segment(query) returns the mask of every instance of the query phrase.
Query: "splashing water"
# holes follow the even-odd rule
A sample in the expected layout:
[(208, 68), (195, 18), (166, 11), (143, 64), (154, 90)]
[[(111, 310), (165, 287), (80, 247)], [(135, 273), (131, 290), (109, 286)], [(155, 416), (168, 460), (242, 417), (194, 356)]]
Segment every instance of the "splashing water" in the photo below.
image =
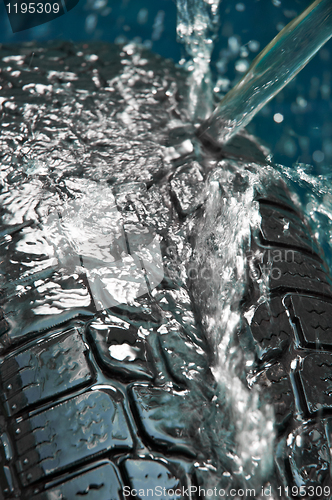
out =
[(213, 46), (213, 40), (215, 39), (219, 25), (218, 9), (220, 0), (177, 0), (177, 35), (178, 41), (184, 44), (186, 52), (189, 57), (186, 67), (189, 72), (188, 84), (189, 86), (189, 113), (190, 119), (194, 120), (207, 118), (212, 110), (212, 91), (211, 82), (210, 63)]
[(298, 197), (316, 238), (319, 242), (325, 253), (325, 257), (330, 270), (332, 267), (332, 179), (332, 173), (323, 174), (318, 176), (313, 173), (313, 166), (306, 164), (297, 164), (290, 167), (282, 165), (276, 165), (283, 178), (287, 179), (293, 192), (298, 193)]
[[(28, 76), (37, 80), (21, 89), (22, 97), (13, 103), (19, 113), (20, 124), (29, 124), (33, 115), (32, 130), (23, 128), (24, 142), (19, 146), (12, 141), (12, 117), (6, 117), (2, 139), (5, 152), (0, 171), (3, 188), (0, 198), (4, 213), (3, 221), (16, 230), (25, 225), (4, 257), (0, 272), (13, 278), (5, 290), (7, 299), (5, 314), (11, 316), (13, 326), (12, 335), (17, 337), (59, 325), (77, 316), (93, 317), (96, 309), (104, 309), (121, 302), (133, 307), (141, 307), (143, 279), (147, 274), (151, 289), (159, 284), (158, 271), (163, 267), (157, 265), (158, 243), (154, 233), (164, 234), (187, 251), (186, 242), (178, 217), (166, 207), (170, 204), (163, 181), (156, 190), (161, 174), (169, 175), (178, 170), (173, 163), (194, 153), (187, 131), (179, 138), (178, 126), (189, 125), (180, 118), (182, 109), (174, 96), (185, 93), (183, 74), (135, 46), (129, 44), (109, 54), (108, 47), (96, 54), (83, 52), (85, 60), (112, 57), (107, 78), (107, 88), (98, 88), (100, 77), (99, 71), (91, 72), (90, 86), (80, 79), (81, 47), (75, 49), (78, 55), (71, 64), (71, 73), (52, 70), (46, 77), (47, 87), (39, 85), (40, 74)], [(186, 382), (192, 389), (193, 399), (182, 398), (188, 408), (193, 400), (202, 442), (200, 452), (218, 457), (217, 480), (224, 478), (229, 488), (236, 484), (264, 485), (271, 467), (273, 438), (271, 409), (259, 406), (258, 393), (247, 388), (236, 367), (242, 361), (246, 363), (236, 342), (240, 319), (239, 305), (245, 289), (245, 246), (249, 239), (250, 225), (257, 226), (259, 219), (253, 198), (254, 186), (263, 182), (262, 169), (253, 163), (212, 161), (205, 191), (207, 202), (204, 218), (200, 222), (193, 264), (203, 272), (203, 280), (192, 285), (209, 340), (217, 356), (212, 368), (220, 389), (213, 382), (214, 400), (201, 398), (199, 367), (191, 366)], [(110, 298), (103, 268), (105, 263), (117, 281), (116, 296)], [(179, 322), (187, 321), (191, 336), (196, 335), (194, 318), (180, 307)], [(203, 191), (203, 165), (194, 160), (199, 190)], [(170, 409), (171, 418), (183, 418), (181, 405)], [(129, 256), (127, 247), (139, 243), (144, 235), (144, 249), (138, 248)], [(188, 365), (195, 360), (190, 350), (183, 348), (179, 355), (189, 355)], [(188, 186), (186, 182), (180, 194), (186, 199)], [(112, 350), (115, 357), (125, 355), (122, 350)], [(146, 273), (143, 277), (139, 265), (143, 260)], [(195, 224), (197, 219), (188, 216), (188, 224)], [(184, 276), (188, 258), (181, 263)], [(45, 48), (35, 57), (48, 55)], [(17, 69), (13, 60), (10, 75)], [(160, 291), (155, 288), (152, 292), (156, 298)], [(225, 469), (233, 474), (222, 477)], [(29, 56), (22, 55), (23, 64)], [(273, 174), (267, 169), (266, 177)], [(176, 137), (172, 144), (172, 131)]]
[(249, 392), (245, 379), (244, 366), (248, 372), (254, 361), (252, 357), (245, 357), (237, 339), (241, 324), (240, 302), (243, 298), (246, 286), (246, 251), (249, 245), (251, 231), (259, 227), (261, 219), (258, 208), (258, 203), (254, 201), (254, 193), (256, 188), (270, 182), (275, 175), (274, 168), (250, 163), (222, 160), (212, 171), (207, 182), (205, 214), (201, 220), (195, 222), (195, 251), (188, 273), (191, 279), (194, 297), (201, 313), (202, 321), (209, 340), (214, 347), (216, 354), (216, 360), (212, 369), (219, 386), (221, 399), (229, 416), (228, 429), (234, 441), (233, 472), (242, 485), (258, 488), (267, 480), (273, 467), (274, 417), (272, 408), (268, 405), (264, 406), (260, 400), (258, 391), (255, 387)]
[[(261, 186), (273, 177), (273, 168), (223, 160), (215, 165), (207, 182), (205, 215), (198, 225), (194, 256), (188, 271), (189, 279), (193, 281), (193, 293), (202, 316), (202, 320), (206, 333), (216, 352), (216, 360), (213, 370), (220, 392), (219, 397), (229, 415), (224, 424), (232, 438), (234, 445), (232, 456), (234, 478), (242, 484), (258, 488), (267, 481), (273, 466), (274, 426), (274, 415), (271, 407), (262, 405), (257, 389), (249, 391), (243, 378), (243, 367), (241, 377), (236, 369), (239, 364), (251, 366), (253, 359), (244, 359), (242, 351), (236, 340), (241, 324), (240, 303), (245, 292), (246, 276), (245, 252), (250, 238), (250, 230), (259, 227), (260, 219), (257, 203), (253, 201), (255, 185)], [(188, 64), (190, 94), (189, 98), (191, 119), (204, 117), (211, 105), (211, 78), (209, 67), (215, 34), (219, 23), (218, 14), (219, 0), (210, 2), (202, 0), (177, 0), (178, 14), (177, 33), (191, 59)]]
[[(279, 175), (277, 170), (271, 168), (238, 163), (222, 162), (213, 169), (208, 182), (204, 219), (198, 224), (194, 258), (188, 275), (195, 273), (193, 288), (196, 302), (199, 306), (205, 330), (217, 353), (217, 361), (212, 369), (221, 391), (221, 399), (232, 417), (228, 424), (235, 443), (233, 476), (243, 477), (243, 483), (255, 487), (264, 484), (271, 473), (274, 442), (274, 416), (271, 407), (262, 405), (255, 387), (249, 393), (243, 379), (243, 365), (249, 367), (254, 364), (254, 359), (245, 359), (237, 341), (237, 334), (241, 328), (240, 302), (244, 295), (246, 279), (245, 250), (251, 231), (259, 227), (260, 217), (254, 200), (254, 186), (263, 185)], [(245, 76), (233, 90), (229, 92), (211, 116), (200, 128), (197, 135), (208, 143), (222, 145), (251, 120), (254, 115), (302, 69), (318, 50), (332, 35), (332, 6), (325, 0), (316, 0), (306, 11), (287, 26), (258, 56)], [(192, 75), (196, 74), (198, 89), (191, 83), (189, 92), (199, 98), (203, 80), (201, 71), (207, 71), (210, 60), (212, 39), (205, 46), (205, 51), (200, 49), (209, 27), (213, 27), (212, 19), (207, 16), (202, 4), (178, 1), (178, 9), (182, 8), (182, 19), (179, 14), (178, 35), (186, 44), (188, 53), (193, 57), (195, 64)], [(330, 244), (331, 238), (331, 191), (326, 186), (326, 179), (316, 179), (298, 168), (296, 173), (286, 168), (280, 168), (281, 172), (293, 182), (313, 189), (306, 204), (308, 214), (315, 223), (318, 238), (323, 245), (327, 242), (320, 221), (322, 214), (328, 219)], [(197, 108), (190, 115), (195, 119)], [(206, 57), (202, 62), (197, 54)]]

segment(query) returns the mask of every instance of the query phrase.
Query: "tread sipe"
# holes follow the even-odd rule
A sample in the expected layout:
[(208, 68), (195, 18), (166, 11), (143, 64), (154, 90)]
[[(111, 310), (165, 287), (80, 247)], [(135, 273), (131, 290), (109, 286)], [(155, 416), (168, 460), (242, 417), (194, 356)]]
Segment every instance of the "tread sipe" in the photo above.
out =
[[(205, 498), (197, 490), (218, 487), (229, 493), (231, 487), (243, 487), (232, 466), (232, 446), (225, 430), (225, 409), (217, 399), (218, 389), (212, 368), (216, 356), (200, 315), (200, 304), (207, 298), (202, 288), (198, 302), (186, 274), (195, 242), (195, 232), (206, 211), (203, 193), (208, 170), (218, 165), (218, 158), (210, 158), (204, 168), (187, 148), (188, 127), (185, 112), (185, 77), (169, 63), (135, 46), (77, 45), (62, 42), (44, 47), (32, 45), (2, 47), (0, 53), (2, 96), (0, 262), (1, 293), (0, 340), (0, 499), (39, 500), (118, 500), (137, 497), (129, 492), (152, 489), (158, 499)], [(305, 486), (306, 497), (330, 497), (327, 488), (332, 492), (331, 468), (332, 410), (332, 282), (322, 252), (282, 180), (256, 194), (260, 218), (259, 228), (252, 229), (247, 270), (247, 289), (241, 305), (242, 319), (239, 344), (255, 355), (250, 381), (260, 388), (261, 400), (273, 405), (277, 437), (271, 482), (284, 499), (293, 486)], [(91, 262), (100, 268), (102, 260), (91, 252), (85, 261), (71, 246), (67, 223), (71, 216), (77, 226), (84, 217), (93, 236), (100, 219), (113, 237), (108, 243), (121, 292), (127, 291), (120, 278), (126, 273), (140, 292), (125, 301), (111, 299), (100, 284), (105, 276), (84, 272)], [(245, 135), (222, 156), (264, 167), (264, 151)], [(159, 244), (162, 260), (154, 268), (146, 255), (155, 255)], [(87, 218), (88, 202), (95, 203), (95, 217)], [(124, 250), (132, 258), (129, 264), (120, 261)], [(180, 123), (175, 132), (166, 127), (173, 122)], [(144, 254), (140, 245), (141, 239), (151, 254)], [(234, 174), (240, 191), (242, 179)], [(53, 239), (57, 227), (61, 238)], [(110, 200), (106, 208), (101, 201)]]

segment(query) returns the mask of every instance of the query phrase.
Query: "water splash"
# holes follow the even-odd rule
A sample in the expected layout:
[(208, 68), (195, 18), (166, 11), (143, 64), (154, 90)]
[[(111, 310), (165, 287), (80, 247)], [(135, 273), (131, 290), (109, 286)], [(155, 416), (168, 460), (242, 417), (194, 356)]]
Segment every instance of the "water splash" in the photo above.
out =
[(332, 269), (332, 174), (328, 173), (319, 175), (314, 174), (314, 167), (309, 164), (296, 164), (291, 167), (279, 165), (277, 167), (279, 171), (288, 182), (293, 192), (297, 193), (298, 199), (310, 224), (315, 237), (318, 241), (325, 253), (325, 258), (330, 269)]
[[(237, 340), (241, 325), (240, 302), (245, 293), (246, 273), (246, 252), (249, 248), (250, 234), (260, 227), (260, 216), (257, 204), (254, 200), (255, 190), (265, 191), (266, 186), (281, 178), (286, 180), (292, 192), (298, 193), (298, 205), (302, 206), (316, 238), (326, 252), (328, 265), (332, 267), (332, 174), (314, 175), (312, 166), (300, 164), (290, 167), (279, 165), (262, 167), (251, 162), (223, 160), (215, 165), (207, 181), (205, 213), (199, 222), (195, 220), (195, 250), (188, 274), (192, 284), (192, 291), (200, 311), (205, 331), (216, 353), (216, 358), (212, 370), (219, 387), (218, 399), (223, 406), (226, 417), (223, 424), (233, 442), (232, 465), (232, 487), (254, 488), (258, 491), (272, 479), (274, 448), (274, 414), (271, 406), (262, 404), (259, 388), (254, 385), (248, 390), (244, 372), (249, 372), (254, 365), (254, 358), (243, 352)], [(264, 281), (261, 292), (264, 297)]]
[(267, 480), (273, 466), (274, 426), (274, 416), (272, 408), (260, 402), (258, 388), (249, 391), (245, 379), (243, 367), (246, 366), (248, 372), (254, 361), (252, 357), (245, 357), (237, 339), (241, 324), (240, 302), (243, 298), (246, 285), (246, 252), (249, 246), (251, 232), (259, 227), (260, 219), (258, 203), (254, 201), (255, 189), (267, 184), (277, 175), (272, 167), (243, 162), (221, 161), (211, 173), (207, 183), (205, 216), (197, 223), (194, 255), (188, 272), (196, 302), (199, 308), (206, 333), (217, 354), (213, 372), (220, 389), (220, 397), (230, 417), (228, 428), (234, 442), (233, 469), (234, 478), (251, 487), (260, 488)]
[(186, 64), (186, 67), (190, 73), (188, 81), (189, 89), (189, 114), (190, 118), (195, 120), (205, 118), (212, 112), (212, 91), (211, 82), (210, 63), (213, 46), (213, 42), (216, 36), (219, 25), (218, 9), (220, 0), (177, 0), (177, 37), (178, 41), (184, 44), (187, 55), (189, 59)]

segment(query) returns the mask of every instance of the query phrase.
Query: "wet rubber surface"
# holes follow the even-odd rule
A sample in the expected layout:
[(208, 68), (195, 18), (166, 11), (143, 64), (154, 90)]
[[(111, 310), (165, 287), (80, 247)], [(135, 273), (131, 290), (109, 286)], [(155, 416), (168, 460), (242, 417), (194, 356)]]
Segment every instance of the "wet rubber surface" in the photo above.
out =
[[(221, 159), (208, 157), (199, 162), (194, 153), (195, 139), (186, 117), (185, 78), (172, 64), (131, 45), (123, 47), (61, 43), (45, 47), (1, 47), (2, 121), (1, 150), (1, 327), (1, 425), (0, 465), (2, 498), (37, 499), (121, 499), (125, 491), (164, 488), (172, 492), (159, 498), (175, 498), (174, 490), (184, 488), (183, 498), (199, 498), (198, 488), (222, 488), (226, 493), (245, 484), (235, 462), (237, 439), (228, 430), (227, 403), (222, 400), (215, 376), (216, 346), (207, 324), (214, 307), (209, 302), (211, 284), (190, 274), (202, 238), (212, 255), (217, 247), (213, 224), (209, 230), (209, 188), (219, 183), (220, 199), (227, 200), (227, 178), (234, 189), (229, 198), (245, 191), (250, 172), (264, 168), (264, 151), (245, 135), (230, 146)], [(256, 485), (259, 498), (262, 484), (281, 488), (305, 486), (308, 499), (312, 488), (332, 488), (330, 473), (331, 408), (331, 353), (332, 283), (321, 252), (281, 180), (270, 186), (257, 186), (254, 191), (260, 222), (252, 228), (246, 269), (247, 277), (239, 309), (243, 319), (237, 333), (243, 356), (253, 360), (250, 370), (243, 369), (244, 384), (261, 388), (260, 399), (273, 405), (276, 434), (272, 470), (262, 479), (248, 478), (247, 486)], [(216, 183), (214, 171), (230, 175)]]

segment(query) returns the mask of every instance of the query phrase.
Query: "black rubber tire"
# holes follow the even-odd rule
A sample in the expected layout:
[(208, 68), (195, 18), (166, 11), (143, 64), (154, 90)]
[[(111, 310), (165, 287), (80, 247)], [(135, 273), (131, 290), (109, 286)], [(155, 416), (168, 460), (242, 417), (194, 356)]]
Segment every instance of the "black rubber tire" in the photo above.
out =
[[(137, 299), (133, 305), (121, 305), (97, 312), (92, 300), (87, 307), (67, 309), (62, 314), (36, 322), (30, 310), (36, 294), (37, 280), (48, 281), (42, 272), (22, 279), (11, 266), (17, 255), (17, 245), (30, 229), (35, 236), (40, 228), (36, 221), (27, 219), (15, 225), (6, 223), (6, 206), (2, 209), (0, 273), (9, 280), (3, 284), (1, 330), (0, 498), (44, 500), (66, 499), (107, 500), (123, 498), (125, 489), (184, 488), (183, 495), (155, 495), (159, 498), (200, 498), (196, 488), (223, 488), (229, 493), (231, 469), (226, 452), (223, 461), (216, 455), (215, 445), (225, 438), (220, 424), (223, 420), (223, 410), (215, 403), (216, 385), (211, 370), (214, 354), (200, 321), (199, 309), (190, 283), (183, 280), (179, 267), (175, 234), (180, 234), (190, 251), (194, 232), (187, 223), (201, 218), (205, 208), (198, 196), (204, 183), (205, 171), (191, 156), (179, 156), (163, 169), (152, 166), (138, 180), (146, 186), (139, 198), (141, 213), (135, 213), (144, 227), (146, 217), (161, 239), (165, 277), (155, 289)], [(242, 304), (243, 326), (239, 338), (244, 350), (255, 352), (255, 364), (251, 373), (251, 382), (262, 386), (263, 397), (274, 405), (278, 432), (276, 448), (274, 486), (282, 498), (291, 497), (291, 487), (302, 483), (306, 498), (330, 498), (316, 487), (331, 487), (330, 460), (332, 393), (331, 371), (332, 361), (332, 283), (321, 252), (300, 212), (291, 200), (285, 185), (281, 182), (256, 195), (261, 216), (260, 230), (252, 233), (247, 292)], [(91, 66), (83, 70), (77, 83), (65, 73), (59, 87), (68, 79), (77, 88), (84, 84), (87, 90), (95, 82), (93, 93), (102, 92), (111, 76), (118, 74), (122, 59), (135, 57), (131, 49), (124, 54), (115, 48), (110, 56), (103, 45), (90, 47), (61, 44), (45, 49), (34, 46), (2, 48), (3, 121), (9, 121), (13, 135), (8, 134), (3, 141), (3, 158), (10, 153), (19, 162), (18, 147), (22, 148), (31, 138), (19, 129), (26, 122), (24, 102), (41, 107), (49, 102), (47, 89), (38, 96), (24, 94), (23, 87), (34, 82), (49, 85), (47, 70), (70, 71), (79, 49)], [(265, 164), (265, 153), (245, 135), (222, 153), (224, 157), (245, 158)], [(138, 178), (134, 169), (121, 172), (122, 182), (116, 183), (108, 171), (110, 185), (119, 190), (118, 207), (129, 228), (133, 211), (130, 192), (119, 191), (122, 184)], [(171, 116), (174, 96), (169, 90), (180, 83), (171, 78), (158, 91), (159, 106)], [(53, 273), (53, 280), (64, 289), (90, 290), (84, 275), (59, 280)], [(16, 177), (15, 167), (4, 184), (2, 196), (22, 183), (22, 172)], [(130, 345), (132, 355), (120, 361), (112, 353), (112, 346)], [(153, 76), (161, 84), (168, 64), (157, 59), (161, 71)], [(277, 253), (279, 274), (275, 277), (271, 271)], [(264, 301), (261, 291), (262, 280), (268, 291)], [(34, 56), (32, 77), (29, 62), (33, 51)], [(9, 106), (12, 94), (17, 107)]]

